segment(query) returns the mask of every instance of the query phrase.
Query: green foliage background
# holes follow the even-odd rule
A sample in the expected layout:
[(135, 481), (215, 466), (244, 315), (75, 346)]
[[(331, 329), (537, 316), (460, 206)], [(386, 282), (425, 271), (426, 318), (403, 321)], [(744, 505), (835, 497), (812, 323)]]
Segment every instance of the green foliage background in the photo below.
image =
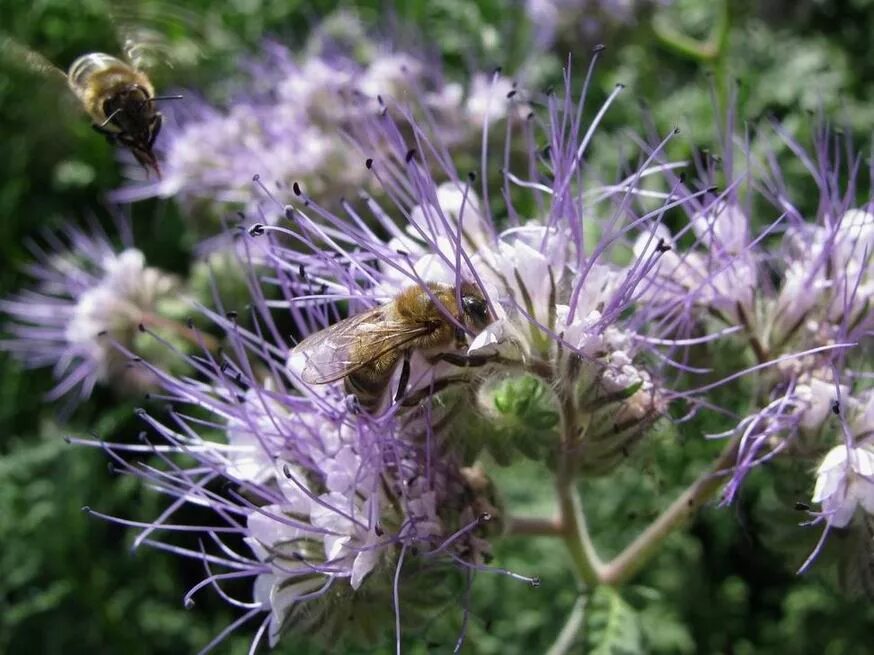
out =
[[(52, 385), (47, 372), (27, 372), (3, 354), (0, 383), (0, 653), (195, 653), (234, 618), (215, 594), (202, 594), (194, 609), (184, 609), (180, 598), (204, 572), (169, 555), (143, 549), (132, 553), (130, 532), (82, 513), (82, 505), (144, 521), (156, 515), (162, 501), (134, 481), (113, 473), (100, 451), (68, 446), (63, 435), (84, 434), (133, 439), (139, 430), (131, 414), (135, 404), (102, 390), (63, 424), (41, 397)], [(815, 535), (798, 527), (786, 494), (775, 489), (767, 468), (751, 477), (736, 507), (707, 507), (688, 531), (672, 535), (662, 553), (621, 597), (601, 594), (590, 600), (585, 653), (859, 653), (871, 651), (874, 612), (867, 601), (844, 598), (831, 583), (827, 561), (802, 579), (793, 574)], [(874, 117), (874, 44), (874, 4), (871, 0), (743, 2), (732, 2), (726, 46), (717, 58), (693, 58), (658, 38), (647, 15), (635, 27), (613, 32), (595, 82), (602, 95), (618, 80), (628, 84), (628, 96), (645, 102), (662, 131), (678, 124), (689, 130), (686, 143), (709, 146), (716, 121), (709, 86), (737, 82), (741, 118), (753, 121), (772, 116), (801, 134), (812, 123), (810, 112), (821, 109), (866, 144)], [(59, 91), (4, 62), (0, 74), (0, 292), (5, 295), (22, 283), (18, 268), (28, 260), (24, 240), (68, 221), (108, 220), (101, 195), (121, 182), (112, 151), (84, 121), (72, 118)], [(541, 653), (559, 630), (577, 595), (561, 544), (547, 538), (511, 538), (498, 544), (498, 564), (544, 580), (537, 590), (501, 576), (479, 576), (473, 588), (467, 653)], [(353, 5), (368, 26), (413, 44), (420, 39), (458, 76), (471, 66), (516, 71), (529, 51), (530, 29), (518, 0), (414, 0), (389, 13), (375, 0)], [(617, 551), (700, 470), (711, 453), (699, 435), (725, 427), (687, 423), (681, 435), (666, 430), (615, 477), (586, 486), (585, 495), (600, 548)], [(295, 47), (317, 20), (337, 7), (337, 2), (241, 0), (220, 4), (199, 0), (193, 3), (208, 19), (201, 35), (210, 55), (196, 67), (178, 69), (172, 82), (223, 91), (216, 82), (231, 74), (238, 54), (253, 51), (267, 34)], [(115, 49), (113, 32), (103, 0), (2, 0), (3, 29), (63, 67), (82, 52)], [(154, 264), (185, 273), (191, 244), (182, 237), (182, 223), (172, 202), (142, 202), (132, 209), (137, 242)], [(521, 513), (550, 513), (551, 492), (542, 473), (531, 467), (500, 480), (508, 505)], [(674, 29), (704, 39), (715, 20), (719, 2), (681, 0), (659, 16)], [(642, 127), (637, 103), (626, 100), (610, 113), (601, 140), (602, 151), (627, 128)], [(445, 626), (408, 638), (409, 652), (444, 652), (461, 617), (458, 611)], [(556, 82), (570, 42), (561, 42), (536, 69), (538, 83)], [(244, 634), (224, 641), (217, 652), (245, 653), (249, 643)], [(811, 477), (797, 470), (796, 501), (809, 497)], [(302, 642), (289, 638), (277, 650), (290, 653), (309, 652)], [(778, 547), (788, 539), (800, 547), (790, 554)], [(589, 52), (574, 52), (581, 69)], [(142, 4), (160, 11), (161, 4), (146, 0)]]

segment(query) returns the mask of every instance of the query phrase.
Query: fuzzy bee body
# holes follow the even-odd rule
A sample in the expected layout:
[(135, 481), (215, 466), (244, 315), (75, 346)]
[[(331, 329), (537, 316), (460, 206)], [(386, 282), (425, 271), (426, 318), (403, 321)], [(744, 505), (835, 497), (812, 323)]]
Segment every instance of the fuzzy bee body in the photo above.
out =
[(117, 142), (130, 150), (141, 165), (161, 175), (152, 147), (162, 125), (162, 115), (155, 109), (153, 85), (145, 73), (123, 60), (104, 53), (88, 53), (77, 58), (70, 66), (66, 76), (68, 85), (92, 120), (95, 129), (107, 136), (111, 142)]
[(108, 100), (121, 94), (138, 91), (141, 95), (138, 101), (148, 103), (154, 96), (154, 88), (146, 75), (121, 59), (108, 54), (95, 52), (80, 56), (70, 66), (67, 73), (68, 85), (81, 102), (94, 122), (100, 124), (106, 122), (108, 115), (105, 105)]
[(98, 52), (83, 54), (73, 61), (66, 73), (43, 56), (8, 36), (0, 34), (0, 59), (60, 83), (65, 83), (91, 120), (94, 128), (112, 142), (128, 149), (143, 167), (160, 175), (158, 163), (153, 151), (153, 145), (161, 129), (162, 117), (155, 104), (156, 98), (153, 85), (142, 68), (147, 62), (148, 48), (132, 37), (125, 40), (124, 58)]
[[(463, 283), (459, 293), (449, 285), (430, 283), (424, 287), (412, 286), (404, 289), (390, 302), (335, 324), (305, 339), (292, 352), (292, 359), (302, 360), (301, 379), (312, 384), (325, 384), (343, 380), (347, 391), (356, 396), (361, 406), (371, 412), (379, 408), (384, 401), (391, 378), (400, 363), (404, 361), (398, 395), (402, 394), (409, 374), (409, 358), (412, 352), (419, 352), (429, 361), (447, 357), (446, 353), (456, 352), (464, 346), (465, 329), (477, 334), (491, 322), (488, 306), (481, 293), (474, 285)], [(448, 316), (454, 317), (458, 324), (450, 320)]]

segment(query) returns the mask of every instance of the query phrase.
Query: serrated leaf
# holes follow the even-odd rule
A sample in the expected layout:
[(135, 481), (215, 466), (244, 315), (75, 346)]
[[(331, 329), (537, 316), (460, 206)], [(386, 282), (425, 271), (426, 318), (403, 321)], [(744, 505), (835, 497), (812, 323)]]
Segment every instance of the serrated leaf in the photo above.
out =
[(599, 587), (593, 594), (587, 609), (585, 632), (586, 653), (590, 655), (633, 655), (644, 652), (643, 648), (639, 618), (635, 609), (630, 606), (618, 592), (608, 587)]

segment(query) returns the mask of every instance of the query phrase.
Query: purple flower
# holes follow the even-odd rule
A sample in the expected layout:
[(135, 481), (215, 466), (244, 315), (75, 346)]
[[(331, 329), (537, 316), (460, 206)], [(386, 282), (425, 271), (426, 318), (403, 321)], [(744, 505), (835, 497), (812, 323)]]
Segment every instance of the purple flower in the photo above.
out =
[(490, 79), (478, 74), (467, 91), (459, 84), (442, 80), (434, 71), (434, 65), (417, 55), (371, 49), (363, 62), (337, 51), (296, 55), (275, 44), (267, 44), (261, 59), (250, 65), (250, 77), (243, 82), (238, 98), (225, 108), (217, 108), (198, 100), (189, 100), (163, 130), (161, 150), (163, 177), (159, 180), (136, 180), (113, 195), (116, 200), (127, 202), (149, 197), (175, 197), (197, 206), (215, 203), (235, 205), (263, 222), (276, 221), (273, 196), (286, 203), (299, 188), (329, 204), (346, 195), (353, 195), (368, 179), (360, 163), (362, 156), (347, 134), (354, 123), (383, 112), (390, 98), (415, 98), (415, 110), (439, 127), (441, 142), (448, 147), (476, 137), (486, 113), (493, 122), (507, 116), (512, 106), (507, 96), (515, 86), (505, 78)]
[[(383, 608), (390, 608), (385, 627), (402, 626), (421, 614), (419, 605), (458, 591), (447, 571), (495, 571), (530, 581), (518, 574), (488, 567), (490, 539), (501, 526), (502, 510), (485, 472), (474, 462), (500, 420), (481, 420), (488, 406), (502, 416), (508, 406), (531, 406), (512, 396), (519, 388), (544, 400), (536, 415), (543, 430), (563, 430), (546, 463), (575, 473), (602, 474), (615, 467), (679, 393), (665, 386), (672, 346), (641, 300), (641, 287), (662, 251), (627, 260), (635, 234), (700, 195), (641, 191), (640, 179), (663, 176), (677, 164), (657, 164), (652, 156), (616, 185), (585, 184), (585, 151), (600, 118), (622, 89), (617, 88), (589, 125), (572, 101), (556, 102), (542, 127), (533, 119), (500, 128), (529, 146), (529, 159), (513, 171), (506, 160), (502, 180), (489, 179), (494, 155), (488, 149), (492, 104), (480, 106), (483, 145), (482, 176), (460, 175), (452, 166), (438, 127), (415, 120), (408, 106), (383, 98), (387, 111), (369, 115), (349, 134), (362, 154), (356, 165), (386, 200), (318, 202), (304, 187), (283, 210), (284, 220), (244, 232), (237, 253), (255, 253), (259, 266), (272, 269), (250, 287), (252, 313), (241, 318), (203, 310), (225, 334), (225, 347), (186, 358), (191, 374), (180, 378), (146, 362), (138, 364), (157, 379), (171, 408), (166, 418), (140, 412), (150, 429), (146, 445), (102, 444), (121, 466), (173, 499), (166, 512), (142, 529), (138, 541), (203, 561), (209, 574), (188, 596), (211, 584), (220, 592), (223, 579), (252, 578), (253, 599), (229, 601), (246, 610), (239, 622), (267, 613), (257, 634), (274, 644), (287, 629), (333, 640), (356, 629), (359, 611), (375, 626)], [(304, 381), (306, 363), (282, 335), (306, 336), (331, 326), (343, 317), (390, 305), (400, 292), (412, 290), (442, 313), (452, 335), (450, 341), (409, 351), (410, 365), (388, 368), (379, 407), (367, 409), (345, 380), (349, 342), (321, 353), (344, 373), (323, 384)], [(173, 516), (187, 503), (213, 511), (216, 525), (174, 525)], [(203, 536), (200, 550), (170, 544), (161, 536), (183, 529)], [(447, 310), (440, 293), (456, 296), (455, 307), (477, 306), (478, 322)], [(129, 451), (157, 453), (164, 467), (128, 463)], [(656, 208), (643, 208), (635, 199), (644, 194)], [(219, 491), (221, 479), (231, 480), (235, 488)], [(537, 142), (552, 144), (548, 160)], [(532, 378), (538, 384), (499, 384)], [(249, 553), (234, 546), (242, 538)]]
[(90, 234), (68, 227), (60, 237), (46, 236), (48, 248), (31, 245), (37, 261), (26, 269), (33, 282), (33, 287), (0, 301), (0, 310), (8, 319), (6, 329), (12, 337), (0, 342), (0, 349), (9, 351), (29, 368), (51, 367), (57, 383), (48, 395), (51, 400), (72, 392), (81, 401), (89, 396), (95, 384), (112, 380), (126, 384), (142, 385), (147, 380), (128, 368), (126, 359), (118, 356), (112, 341), (131, 344), (136, 337), (138, 325), (149, 319), (160, 303), (174, 298), (179, 283), (174, 277), (146, 265), (144, 255), (134, 247), (117, 250), (102, 231), (95, 229)]
[(591, 43), (595, 40), (602, 38), (608, 30), (621, 26), (633, 25), (639, 13), (649, 6), (664, 6), (670, 4), (672, 0), (526, 0), (525, 7), (527, 15), (533, 26), (537, 43), (543, 48), (549, 47), (561, 36), (578, 39), (581, 34)]

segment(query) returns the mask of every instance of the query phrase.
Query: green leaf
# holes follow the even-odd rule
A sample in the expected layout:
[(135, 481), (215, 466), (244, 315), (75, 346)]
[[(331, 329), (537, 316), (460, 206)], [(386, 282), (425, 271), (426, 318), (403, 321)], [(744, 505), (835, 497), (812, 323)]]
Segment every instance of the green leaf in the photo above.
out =
[(640, 623), (636, 610), (625, 601), (618, 592), (611, 588), (602, 586), (595, 590), (587, 608), (586, 624), (584, 629), (586, 650), (590, 655), (632, 655), (643, 652)]

